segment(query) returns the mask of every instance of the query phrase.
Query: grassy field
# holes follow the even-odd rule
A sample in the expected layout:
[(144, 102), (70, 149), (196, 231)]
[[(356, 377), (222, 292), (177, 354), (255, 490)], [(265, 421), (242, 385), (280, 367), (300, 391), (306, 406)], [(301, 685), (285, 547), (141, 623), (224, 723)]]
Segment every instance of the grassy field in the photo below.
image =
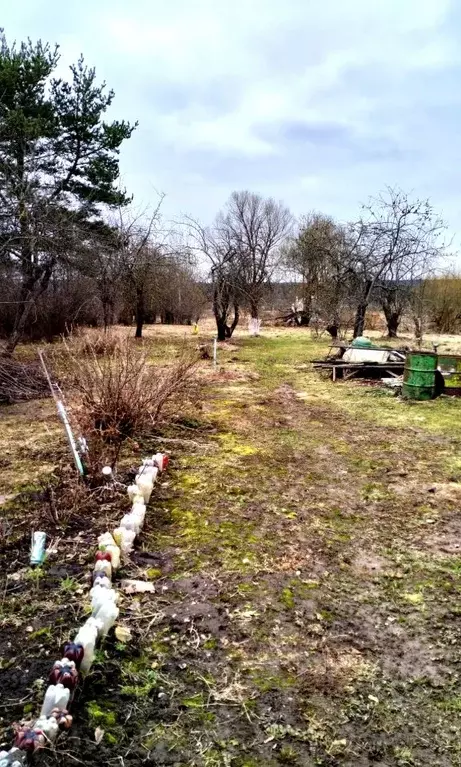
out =
[[(310, 360), (326, 352), (327, 344), (300, 330), (269, 330), (258, 340), (240, 335), (219, 351), (219, 369), (204, 361), (200, 369), (202, 404), (159, 434), (144, 437), (123, 470), (147, 452), (163, 448), (171, 453), (171, 470), (153, 494), (145, 529), (132, 562), (121, 575), (154, 581), (156, 593), (124, 597), (120, 622), (132, 630), (132, 639), (124, 645), (111, 638), (98, 652), (97, 664), (76, 697), (74, 730), (40, 759), (48, 765), (175, 765), (179, 767), (275, 767), (279, 765), (362, 767), (461, 765), (460, 602), (461, 546), (461, 400), (445, 398), (425, 403), (406, 403), (376, 387), (322, 380), (311, 368)], [(96, 534), (119, 519), (128, 502), (123, 495), (103, 499), (83, 491), (49, 491), (49, 485), (71, 476), (66, 447), (50, 401), (45, 400), (1, 409), (3, 547), (0, 561), (4, 575), (0, 619), (0, 722), (5, 740), (11, 736), (10, 721), (37, 712), (50, 662), (58, 657), (57, 646), (82, 619)], [(150, 329), (145, 343), (155, 361), (171, 357), (184, 342), (184, 329)], [(30, 524), (49, 531), (55, 552), (38, 572), (27, 567)], [(98, 746), (93, 732), (99, 726), (105, 732)], [(185, 343), (197, 344), (188, 331)]]

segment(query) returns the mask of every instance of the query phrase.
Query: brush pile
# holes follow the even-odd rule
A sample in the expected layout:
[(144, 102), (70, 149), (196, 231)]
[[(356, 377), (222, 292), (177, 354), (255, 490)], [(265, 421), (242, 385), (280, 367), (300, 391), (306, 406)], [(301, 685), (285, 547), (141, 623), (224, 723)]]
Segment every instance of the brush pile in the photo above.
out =
[(11, 358), (0, 357), (0, 404), (13, 404), (17, 402), (50, 396), (50, 393), (47, 382), (38, 362), (34, 362), (22, 363), (15, 359)]

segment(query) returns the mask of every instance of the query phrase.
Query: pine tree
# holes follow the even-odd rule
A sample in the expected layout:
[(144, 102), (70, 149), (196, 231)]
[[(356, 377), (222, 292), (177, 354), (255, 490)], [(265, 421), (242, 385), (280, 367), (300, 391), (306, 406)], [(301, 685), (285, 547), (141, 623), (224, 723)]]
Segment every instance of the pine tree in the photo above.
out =
[(126, 192), (118, 188), (120, 145), (130, 137), (135, 126), (123, 121), (104, 122), (103, 117), (115, 95), (104, 83), (98, 85), (94, 68), (87, 67), (82, 57), (71, 69), (70, 81), (52, 78), (59, 60), (59, 49), (40, 41), (9, 45), (2, 30), (0, 40), (0, 258), (11, 265), (13, 278), (20, 280), (21, 287), (14, 328), (7, 341), (4, 353), (12, 354), (22, 334), (36, 299), (46, 290), (56, 265), (70, 258), (103, 223), (104, 210), (108, 207), (126, 205), (129, 201)]

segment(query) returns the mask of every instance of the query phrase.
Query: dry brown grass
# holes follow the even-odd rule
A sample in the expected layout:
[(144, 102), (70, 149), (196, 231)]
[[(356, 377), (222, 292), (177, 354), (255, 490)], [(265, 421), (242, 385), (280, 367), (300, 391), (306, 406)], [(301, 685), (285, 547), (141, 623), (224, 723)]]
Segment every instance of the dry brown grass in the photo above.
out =
[(112, 354), (120, 343), (123, 337), (117, 329), (112, 328), (106, 331), (98, 329), (91, 330), (86, 328), (77, 328), (72, 334), (69, 339), (69, 343), (72, 347), (76, 356), (84, 355), (101, 356)]

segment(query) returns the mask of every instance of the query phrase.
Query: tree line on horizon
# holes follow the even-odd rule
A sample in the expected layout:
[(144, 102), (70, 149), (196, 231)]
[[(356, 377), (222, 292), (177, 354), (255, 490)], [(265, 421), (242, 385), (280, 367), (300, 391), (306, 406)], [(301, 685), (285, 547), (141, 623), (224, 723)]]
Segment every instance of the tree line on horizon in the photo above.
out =
[(187, 215), (171, 227), (162, 220), (161, 196), (150, 210), (136, 211), (131, 195), (120, 186), (119, 158), (121, 149), (138, 125), (105, 118), (115, 94), (97, 81), (95, 69), (87, 66), (82, 56), (70, 70), (69, 80), (54, 77), (60, 50), (40, 41), (9, 44), (3, 31), (0, 40), (0, 334), (4, 340), (2, 354), (11, 356), (22, 339), (52, 338), (80, 324), (110, 326), (118, 322), (135, 323), (135, 335), (141, 338), (145, 322), (195, 322), (211, 303), (219, 341), (230, 338), (244, 311), (254, 320), (259, 319), (272, 283), (292, 281), (298, 300), (297, 321), (302, 324), (320, 323), (335, 337), (350, 326), (355, 336), (363, 334), (369, 307), (378, 305), (384, 313), (389, 336), (396, 336), (403, 315), (411, 315), (418, 338), (429, 318), (442, 332), (457, 329), (461, 319), (461, 279), (440, 273), (449, 252), (443, 238), (446, 227), (427, 200), (413, 199), (400, 189), (390, 187), (364, 205), (357, 220), (343, 224), (320, 212), (310, 212), (296, 220), (284, 203), (245, 190), (234, 192), (209, 226)]

